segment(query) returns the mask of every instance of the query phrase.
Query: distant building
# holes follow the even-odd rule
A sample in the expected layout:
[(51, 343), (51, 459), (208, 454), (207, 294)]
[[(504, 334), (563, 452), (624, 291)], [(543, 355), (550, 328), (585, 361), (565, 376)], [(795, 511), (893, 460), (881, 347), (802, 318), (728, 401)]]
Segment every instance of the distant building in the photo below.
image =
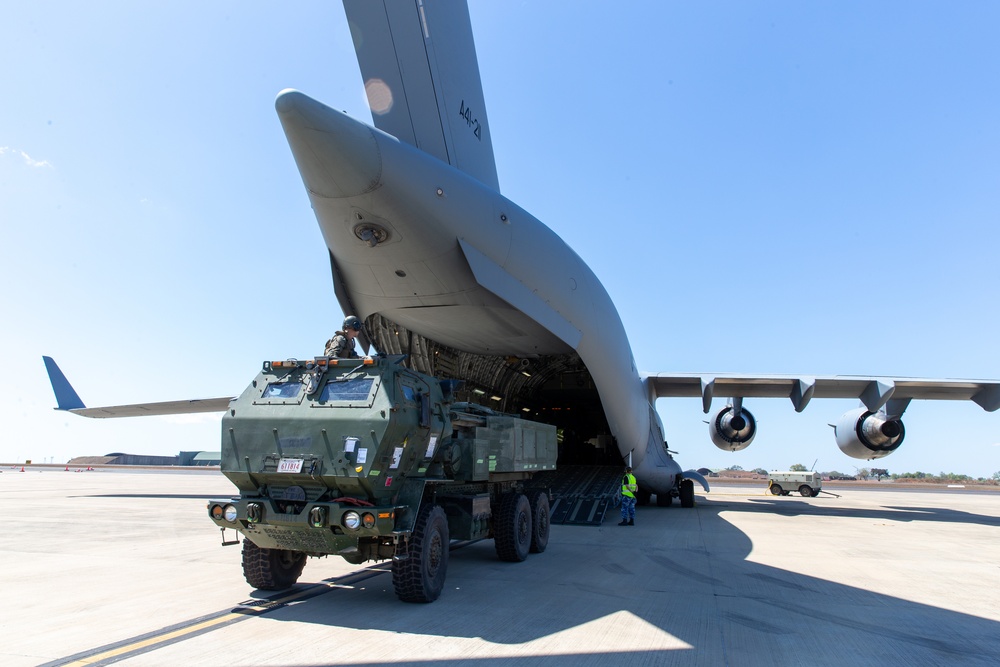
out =
[(104, 456), (87, 456), (72, 458), (67, 465), (87, 466), (104, 465), (159, 466), (217, 466), (221, 464), (221, 452), (187, 451), (175, 456), (140, 455), (122, 453), (111, 453)]
[(221, 465), (221, 452), (198, 452), (189, 465), (196, 466), (217, 466)]

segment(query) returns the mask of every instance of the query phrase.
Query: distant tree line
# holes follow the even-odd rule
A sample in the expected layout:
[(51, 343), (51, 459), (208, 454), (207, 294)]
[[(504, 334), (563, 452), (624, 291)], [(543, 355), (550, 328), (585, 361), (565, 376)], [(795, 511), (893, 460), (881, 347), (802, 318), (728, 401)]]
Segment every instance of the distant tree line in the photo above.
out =
[[(936, 475), (929, 473), (919, 472), (890, 473), (887, 469), (879, 468), (859, 468), (854, 475), (845, 474), (835, 470), (819, 473), (826, 479), (851, 479), (868, 480), (873, 478), (880, 482), (882, 478), (888, 478), (899, 482), (916, 481), (928, 483), (973, 483), (993, 485), (1000, 485), (1000, 471), (995, 472), (990, 478), (981, 477), (977, 478), (964, 474), (940, 472)], [(800, 463), (790, 465), (788, 471), (805, 472), (809, 470)], [(723, 469), (727, 471), (745, 471), (740, 465), (733, 465)], [(760, 475), (766, 476), (769, 472), (762, 468), (756, 468), (751, 471)]]

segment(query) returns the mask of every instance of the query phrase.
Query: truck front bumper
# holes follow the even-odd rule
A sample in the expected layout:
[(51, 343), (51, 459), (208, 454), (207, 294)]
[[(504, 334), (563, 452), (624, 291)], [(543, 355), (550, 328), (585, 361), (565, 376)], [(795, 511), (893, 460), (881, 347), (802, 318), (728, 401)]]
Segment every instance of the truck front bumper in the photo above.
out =
[(399, 535), (394, 528), (399, 507), (359, 506), (351, 503), (325, 502), (306, 503), (301, 511), (294, 513), (281, 512), (269, 498), (236, 498), (228, 500), (210, 500), (207, 505), (209, 517), (220, 528), (238, 530), (259, 547), (291, 550), (316, 555), (345, 555), (356, 551), (360, 540), (384, 541), (388, 538), (395, 542)]

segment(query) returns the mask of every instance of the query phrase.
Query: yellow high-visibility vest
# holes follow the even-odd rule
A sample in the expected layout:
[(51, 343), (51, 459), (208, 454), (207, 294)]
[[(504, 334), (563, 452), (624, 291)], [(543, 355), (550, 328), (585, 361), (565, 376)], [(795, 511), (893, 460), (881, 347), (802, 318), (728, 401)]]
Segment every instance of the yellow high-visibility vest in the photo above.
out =
[(629, 473), (626, 473), (622, 481), (622, 496), (634, 497), (638, 489), (635, 476)]

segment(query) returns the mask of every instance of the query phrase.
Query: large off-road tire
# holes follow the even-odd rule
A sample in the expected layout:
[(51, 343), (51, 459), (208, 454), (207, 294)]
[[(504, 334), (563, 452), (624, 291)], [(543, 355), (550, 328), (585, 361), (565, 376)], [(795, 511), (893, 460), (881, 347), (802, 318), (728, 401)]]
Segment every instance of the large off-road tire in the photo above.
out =
[(694, 485), (692, 479), (682, 479), (679, 484), (679, 493), (680, 503), (682, 508), (693, 508), (695, 503), (694, 492)]
[(243, 539), (242, 560), (243, 571), (246, 581), (256, 589), (265, 590), (280, 590), (288, 588), (296, 583), (303, 570), (307, 558), (304, 553), (289, 550), (261, 548), (248, 539)]
[(673, 498), (671, 494), (667, 492), (662, 493), (656, 493), (656, 503), (658, 507), (668, 507), (672, 504)]
[(501, 561), (516, 562), (525, 560), (529, 552), (532, 538), (532, 514), (530, 504), (525, 495), (515, 491), (506, 492), (500, 502), (500, 508), (494, 528), (494, 537), (496, 552)]
[(812, 488), (807, 485), (801, 485), (799, 489), (800, 496), (805, 497), (813, 497), (813, 492)]
[(545, 491), (537, 490), (530, 494), (529, 501), (531, 512), (532, 525), (530, 549), (530, 553), (541, 553), (545, 551), (549, 539), (550, 527), (550, 508), (548, 496)]
[(401, 601), (426, 603), (436, 600), (443, 590), (448, 563), (450, 539), (447, 518), (444, 511), (439, 505), (428, 504), (421, 509), (412, 533), (401, 554), (393, 560), (392, 569), (393, 583), (396, 594)]
[(769, 488), (771, 494), (778, 496), (783, 494), (783, 490), (781, 486), (777, 484), (772, 483)]

